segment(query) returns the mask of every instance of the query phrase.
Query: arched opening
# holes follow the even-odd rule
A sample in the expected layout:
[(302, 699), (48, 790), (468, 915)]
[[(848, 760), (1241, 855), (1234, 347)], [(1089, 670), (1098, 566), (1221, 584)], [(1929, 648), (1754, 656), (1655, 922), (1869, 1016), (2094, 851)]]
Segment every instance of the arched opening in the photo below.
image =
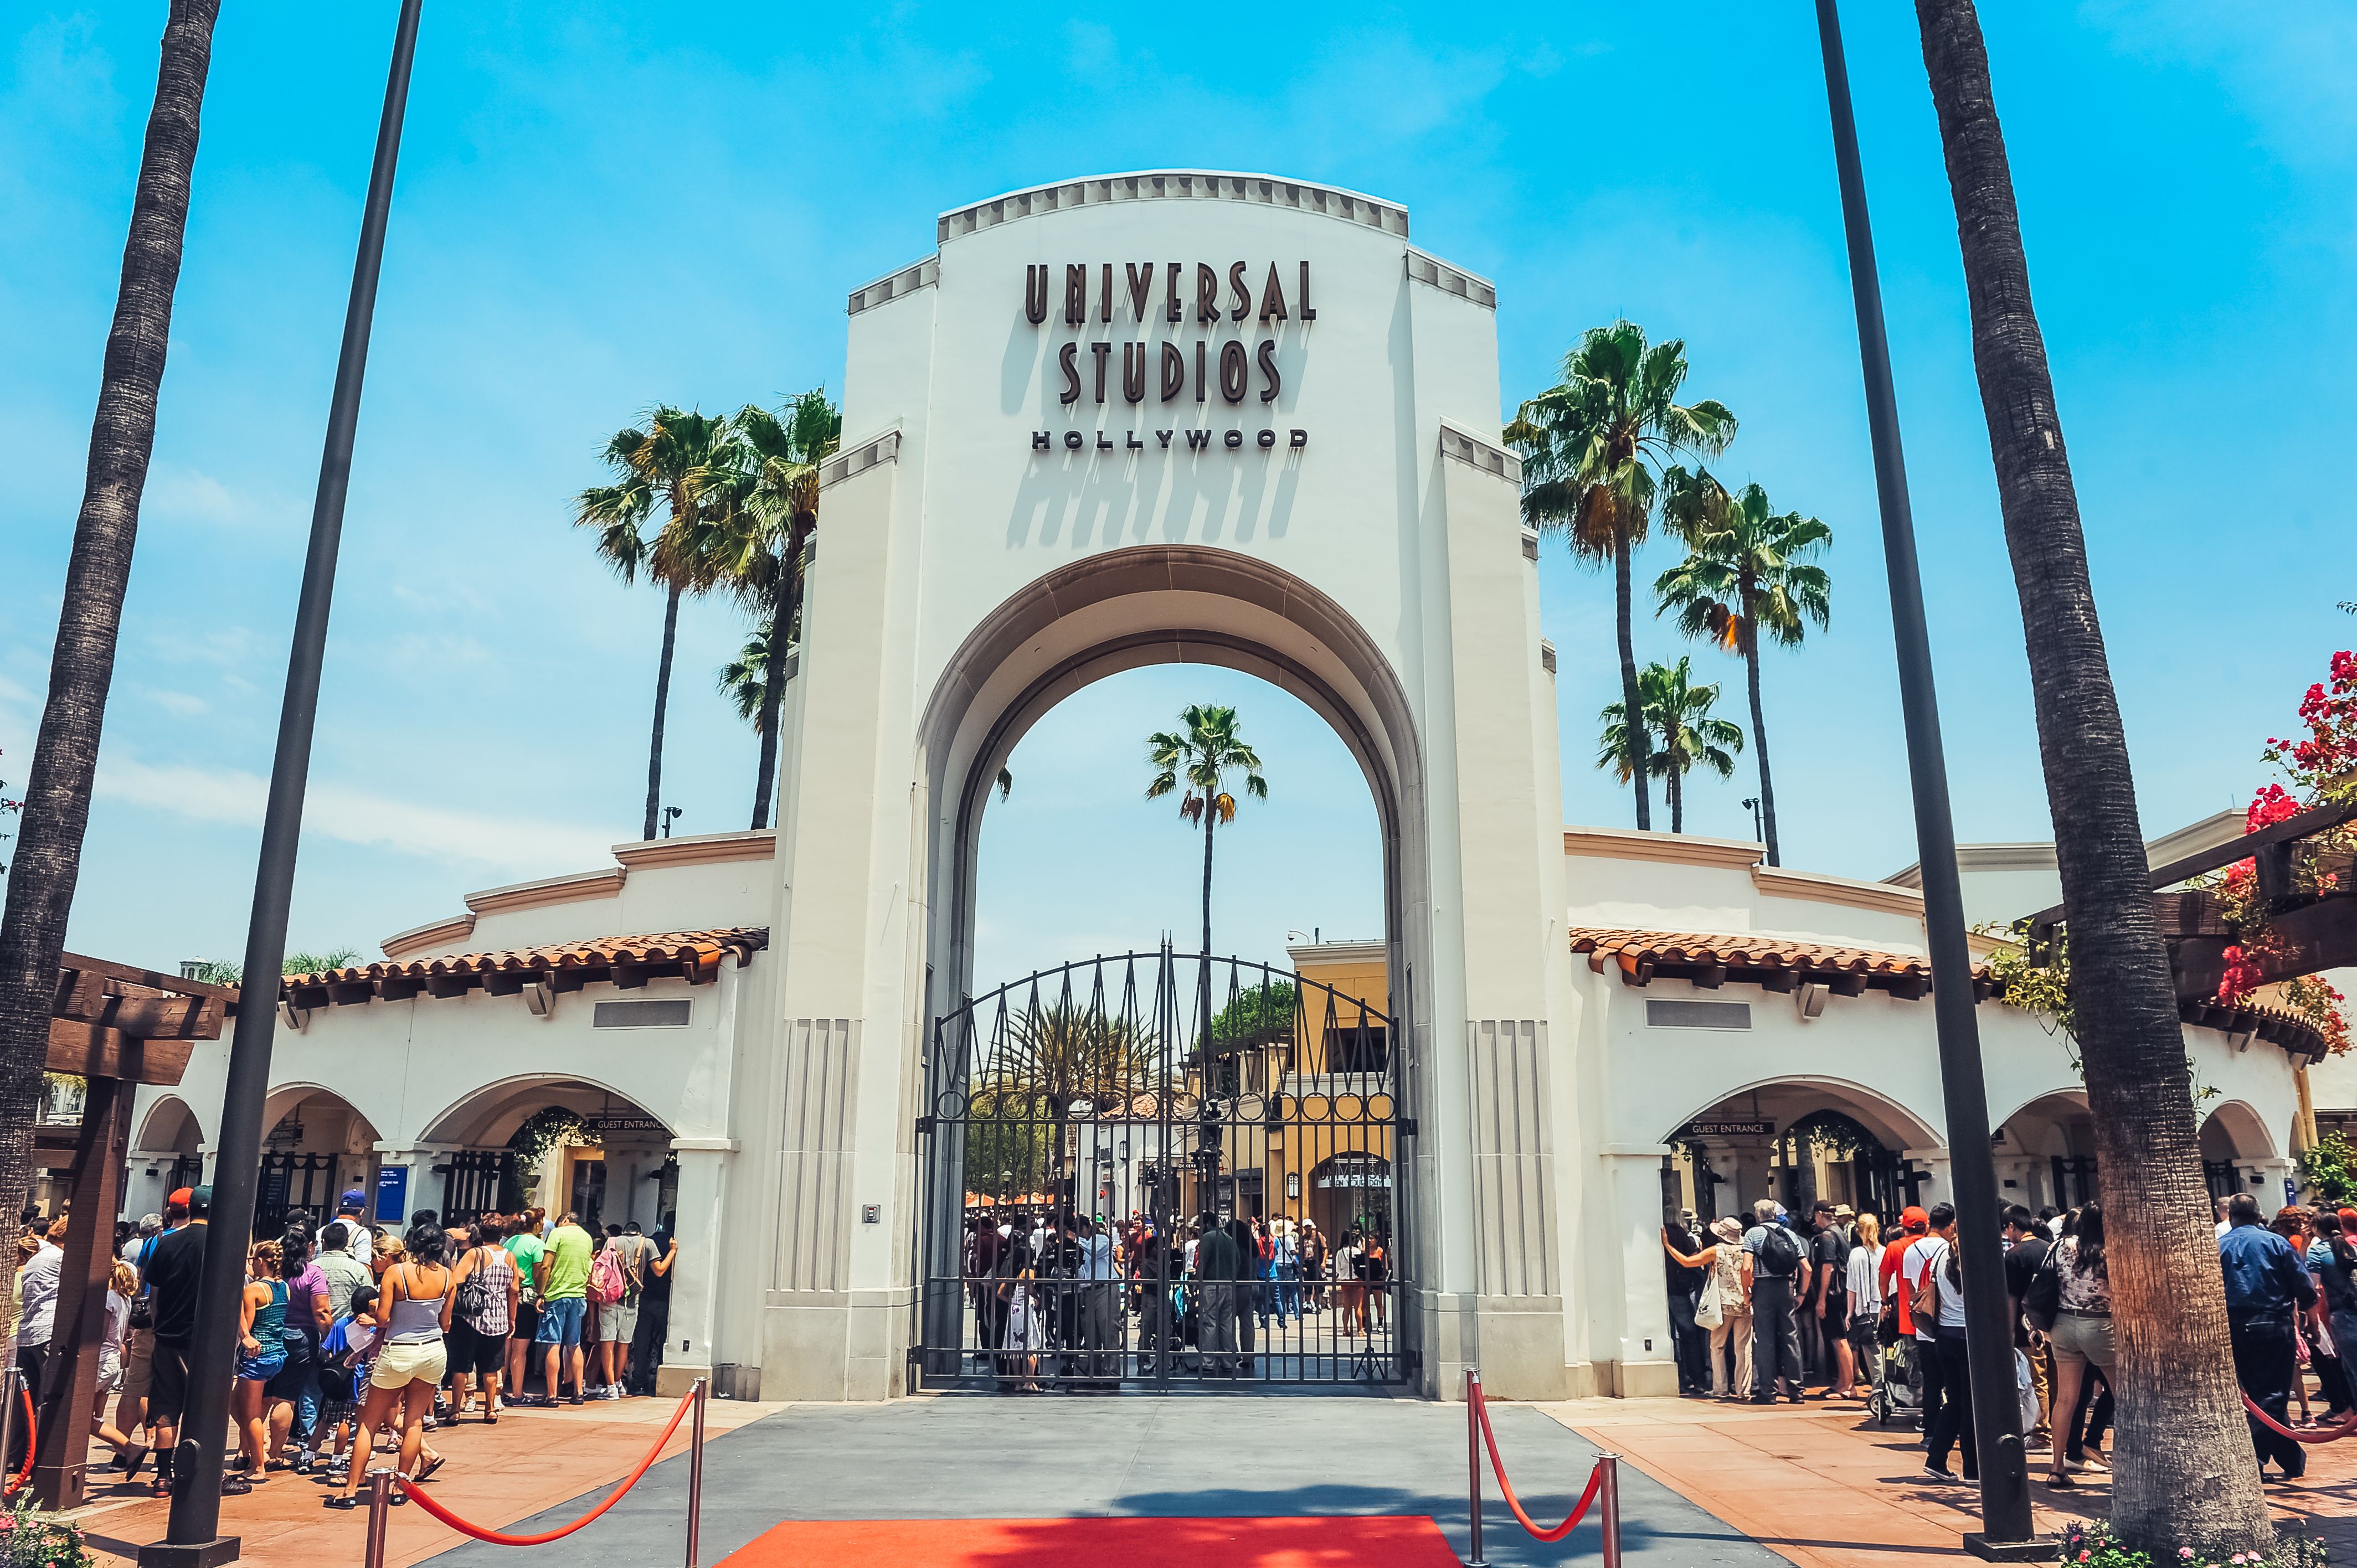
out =
[[(982, 1225), (1001, 1226), (1006, 1193), (1044, 1188), (1048, 1219), (1102, 1220), (1181, 1244), (1189, 1220), (1263, 1226), (1275, 1238), (1275, 1279), (1244, 1304), (1261, 1327), (1265, 1373), (1307, 1382), (1405, 1373), (1409, 1314), (1363, 1305), (1351, 1345), (1327, 1295), (1282, 1286), (1306, 1244), (1324, 1251), (1354, 1223), (1379, 1246), (1389, 1303), (1413, 1267), (1412, 1195), (1392, 1180), (1412, 1165), (1413, 1087), (1394, 1041), (1414, 1015), (1415, 975), (1426, 945), (1422, 758), (1404, 689), (1370, 637), (1325, 596), (1263, 562), (1208, 548), (1153, 546), (1110, 551), (1053, 572), (986, 617), (952, 660), (920, 724), (922, 770), (931, 794), (926, 977), (928, 1136), (921, 1151), (920, 1346), (927, 1376), (973, 1376), (999, 1327), (977, 1314), (963, 1240)], [(1319, 794), (1368, 802), (1354, 832), (1369, 874), (1353, 929), (1329, 934), (1324, 917), (1279, 890), (1246, 920), (1221, 915), (1218, 848), (1250, 855), (1254, 800), (1214, 837), (1212, 955), (1200, 955), (1202, 829), (1177, 821), (1178, 798), (1145, 804), (1146, 733), (1178, 728), (1178, 709), (1190, 701), (1238, 707), (1250, 744), (1279, 731), (1331, 753)], [(1088, 852), (1072, 822), (1051, 824), (1002, 859), (996, 853), (1001, 770), (1011, 770), (1016, 800), (1057, 787), (1056, 757), (1083, 742), (1125, 760), (1122, 804), (1137, 813), (1130, 836), (1167, 827), (1171, 865), (1141, 876), (1135, 857)], [(1017, 867), (1032, 879), (1032, 908), (1059, 913), (1053, 877), (1135, 879), (1125, 914), (1062, 921), (1072, 947), (1058, 952), (1045, 915), (1007, 932), (981, 892), (986, 868), (996, 890)], [(1114, 1348), (1121, 1375), (1164, 1374), (1178, 1359), (1141, 1323), (1136, 1342)], [(1280, 881), (1305, 886), (1320, 870), (1307, 864)], [(1272, 796), (1286, 784), (1270, 763)], [(1176, 952), (1151, 950), (1167, 931)], [(985, 868), (984, 822), (995, 829)]]
[(152, 1213), (160, 1216), (169, 1193), (183, 1187), (192, 1187), (204, 1182), (203, 1131), (190, 1105), (175, 1094), (159, 1095), (148, 1107), (132, 1137), (123, 1197), (124, 1214), (135, 1219)]
[(2098, 1197), (2095, 1144), (2085, 1093), (2080, 1090), (2061, 1090), (2039, 1096), (2017, 1110), (1998, 1126), (1993, 1143), (2002, 1200), (2038, 1210), (2074, 1208)]
[(473, 1090), (430, 1120), (420, 1142), (437, 1150), (430, 1169), (434, 1203), (414, 1197), (410, 1207), (437, 1207), (447, 1224), (491, 1209), (544, 1208), (553, 1217), (571, 1213), (591, 1230), (635, 1221), (649, 1231), (666, 1222), (676, 1203), (678, 1167), (671, 1147), (674, 1130), (638, 1102), (608, 1086), (576, 1078), (547, 1074), (512, 1077)]
[(1770, 1197), (1804, 1217), (1819, 1199), (1889, 1215), (1915, 1202), (1932, 1172), (1908, 1156), (1908, 1151), (1938, 1148), (1942, 1142), (1926, 1121), (1900, 1103), (1858, 1084), (1828, 1079), (1785, 1079), (1751, 1084), (1718, 1098), (1663, 1134), (1673, 1150), (1663, 1167), (1664, 1201), (1695, 1209), (1702, 1224), (1725, 1215), (1749, 1221), (1753, 1203)]
[(298, 1213), (322, 1224), (335, 1215), (341, 1192), (373, 1189), (381, 1132), (350, 1102), (327, 1088), (307, 1083), (278, 1086), (266, 1097), (264, 1110), (264, 1135), (253, 1225), (257, 1236), (274, 1236)]
[(2275, 1144), (2263, 1118), (2246, 1101), (2228, 1101), (2216, 1104), (2200, 1128), (2199, 1140), (2206, 1183), (2213, 1200), (2246, 1192), (2260, 1203), (2263, 1212), (2271, 1212), (2273, 1207), (2265, 1189), (2266, 1176), (2256, 1163), (2277, 1158)]

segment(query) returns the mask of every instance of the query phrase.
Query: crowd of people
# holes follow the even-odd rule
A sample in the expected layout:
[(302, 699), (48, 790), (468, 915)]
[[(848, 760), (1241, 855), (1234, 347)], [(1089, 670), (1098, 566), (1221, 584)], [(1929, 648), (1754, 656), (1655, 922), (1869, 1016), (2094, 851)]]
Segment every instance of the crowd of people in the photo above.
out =
[[(484, 1214), (445, 1228), (435, 1210), (420, 1210), (400, 1232), (365, 1219), (365, 1193), (350, 1189), (324, 1225), (298, 1209), (278, 1235), (251, 1244), (239, 1305), (230, 1408), (233, 1455), (221, 1479), (224, 1493), (242, 1494), (283, 1471), (327, 1486), (329, 1508), (354, 1508), (380, 1439), (393, 1447), (399, 1472), (422, 1483), (444, 1464), (426, 1434), (470, 1419), (495, 1424), (502, 1410), (652, 1394), (664, 1340), (678, 1242), (666, 1227), (644, 1235), (637, 1223), (609, 1224), (596, 1237), (571, 1213)], [(127, 1483), (154, 1457), (153, 1491), (168, 1492), (179, 1426), (186, 1412), (212, 1192), (202, 1186), (172, 1192), (162, 1214), (118, 1224), (91, 1424)], [(24, 1231), (14, 1283), (20, 1302), (16, 1368), (29, 1388), (39, 1389), (54, 1333), (67, 1217)]]
[[(1948, 1482), (1951, 1454), (1960, 1451), (1963, 1478), (1977, 1479), (1961, 1251), (1953, 1205), (1907, 1206), (1890, 1222), (1833, 1201), (1817, 1201), (1805, 1219), (1769, 1198), (1754, 1204), (1751, 1225), (1725, 1217), (1698, 1230), (1694, 1210), (1669, 1208), (1662, 1229), (1667, 1287), (1682, 1394), (1763, 1404), (1810, 1398), (1872, 1402), (1882, 1416), (1902, 1415), (1921, 1425), (1926, 1478)], [(2295, 1399), (2303, 1423), (2339, 1423), (2357, 1409), (2357, 1210), (2284, 1207), (2265, 1223), (2257, 1202), (2245, 1193), (2217, 1201), (2216, 1226), (2235, 1367), (2244, 1391), (2276, 1423), (2289, 1426)], [(2104, 1471), (2115, 1346), (2102, 1207), (2093, 1200), (2072, 1209), (2003, 1209), (2002, 1258), (2027, 1448), (2044, 1454), (2048, 1484), (2071, 1487), (2074, 1472)], [(2251, 1417), (2254, 1455), (2290, 1479), (2305, 1472), (2302, 1445)], [(2309, 1410), (2309, 1374), (2314, 1374), (2323, 1412)]]
[(1126, 1222), (1051, 1209), (983, 1208), (969, 1214), (963, 1266), (981, 1363), (1006, 1392), (1043, 1392), (1043, 1372), (1069, 1391), (1111, 1391), (1128, 1372), (1128, 1323), (1136, 1324), (1136, 1375), (1148, 1378), (1168, 1368), (1197, 1369), (1212, 1378), (1255, 1378), (1278, 1343), (1301, 1355), (1300, 1334), (1315, 1316), (1331, 1332), (1337, 1355), (1387, 1334), (1392, 1317), (1390, 1238), (1381, 1228), (1354, 1226), (1331, 1241), (1311, 1219), (1205, 1215), (1164, 1226), (1135, 1211)]

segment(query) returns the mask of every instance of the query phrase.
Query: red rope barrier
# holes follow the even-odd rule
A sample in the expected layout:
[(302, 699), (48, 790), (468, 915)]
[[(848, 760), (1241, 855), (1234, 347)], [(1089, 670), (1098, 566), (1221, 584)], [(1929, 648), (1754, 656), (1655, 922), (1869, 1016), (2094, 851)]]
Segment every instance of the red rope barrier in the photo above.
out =
[(27, 1444), (24, 1465), (17, 1475), (6, 1482), (5, 1491), (13, 1494), (26, 1484), (33, 1471), (38, 1444), (38, 1431), (36, 1407), (28, 1388), (20, 1380), (17, 1386), (24, 1404)]
[(1520, 1503), (1508, 1479), (1487, 1412), (1486, 1400), (1477, 1382), (1471, 1389), (1471, 1399), (1496, 1479), (1504, 1497), (1516, 1519), (1529, 1533), (1541, 1541), (1551, 1542), (1564, 1539), (1582, 1520), (1600, 1491), (1606, 1467), (1600, 1460), (1592, 1470), (1586, 1488), (1568, 1519), (1551, 1530), (1544, 1529), (1532, 1520)]
[(480, 1541), (508, 1546), (534, 1546), (553, 1542), (582, 1529), (604, 1514), (636, 1485), (654, 1462), (694, 1402), (693, 1391), (681, 1402), (661, 1436), (628, 1478), (593, 1510), (571, 1523), (555, 1530), (531, 1535), (512, 1535), (482, 1528), (453, 1513), (436, 1502), (406, 1476), (394, 1477), (410, 1498), (444, 1524)]
[(2352, 1415), (2338, 1426), (2327, 1431), (2304, 1433), (2288, 1428), (2276, 1422), (2244, 1391), (2242, 1398), (2249, 1414), (2275, 1432), (2296, 1442), (2312, 1444), (2318, 1444), (2338, 1440), (2357, 1432), (2357, 1412), (2352, 1412)]

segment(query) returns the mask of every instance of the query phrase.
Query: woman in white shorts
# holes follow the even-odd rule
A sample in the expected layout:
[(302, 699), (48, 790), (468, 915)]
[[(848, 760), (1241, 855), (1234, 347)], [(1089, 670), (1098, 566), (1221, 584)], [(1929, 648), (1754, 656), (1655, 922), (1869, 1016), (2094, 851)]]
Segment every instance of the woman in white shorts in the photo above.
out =
[(130, 1471), (135, 1471), (147, 1450), (133, 1438), (104, 1420), (107, 1399), (124, 1386), (124, 1348), (133, 1299), (139, 1288), (138, 1275), (129, 1263), (117, 1262), (111, 1273), (105, 1305), (105, 1324), (99, 1359), (91, 1422), (97, 1438), (113, 1447)]
[[(383, 1272), (376, 1314), (385, 1326), (371, 1376), (344, 1491), (327, 1499), (328, 1507), (355, 1508), (376, 1434), (399, 1409), (403, 1428), (398, 1469), (415, 1481), (424, 1482), (442, 1463), (441, 1456), (424, 1450), (423, 1419), (447, 1369), (442, 1321), (452, 1283), (451, 1271), (443, 1263), (447, 1240), (439, 1226), (421, 1223), (408, 1231), (402, 1261)], [(405, 1493), (396, 1487), (393, 1501), (405, 1501)]]
[(2092, 1363), (2109, 1375), (2115, 1360), (2115, 1342), (2100, 1205), (2091, 1201), (2080, 1210), (2074, 1233), (2057, 1240), (2047, 1266), (2055, 1269), (2060, 1286), (2058, 1312), (2047, 1337), (2053, 1355), (2056, 1377), (2051, 1407), (2055, 1419), (2049, 1484), (2061, 1487), (2074, 1485), (2066, 1470), (2066, 1429), (2073, 1418), (2087, 1366)]

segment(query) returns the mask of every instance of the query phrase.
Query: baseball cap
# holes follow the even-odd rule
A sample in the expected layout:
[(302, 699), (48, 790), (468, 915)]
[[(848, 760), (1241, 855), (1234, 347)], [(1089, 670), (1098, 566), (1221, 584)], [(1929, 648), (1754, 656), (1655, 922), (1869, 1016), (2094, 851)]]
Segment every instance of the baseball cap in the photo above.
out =
[(209, 1214), (213, 1194), (213, 1187), (208, 1184), (190, 1188), (188, 1207), (191, 1218)]
[(185, 1187), (174, 1190), (168, 1194), (166, 1201), (169, 1205), (176, 1205), (186, 1208), (192, 1201), (192, 1189)]
[(1912, 1230), (1928, 1230), (1929, 1222), (1927, 1210), (1919, 1206), (1910, 1205), (1903, 1209), (1900, 1218), (1902, 1229)]
[(360, 1188), (352, 1188), (345, 1191), (341, 1196), (339, 1206), (340, 1211), (358, 1211), (365, 1205), (365, 1195)]

